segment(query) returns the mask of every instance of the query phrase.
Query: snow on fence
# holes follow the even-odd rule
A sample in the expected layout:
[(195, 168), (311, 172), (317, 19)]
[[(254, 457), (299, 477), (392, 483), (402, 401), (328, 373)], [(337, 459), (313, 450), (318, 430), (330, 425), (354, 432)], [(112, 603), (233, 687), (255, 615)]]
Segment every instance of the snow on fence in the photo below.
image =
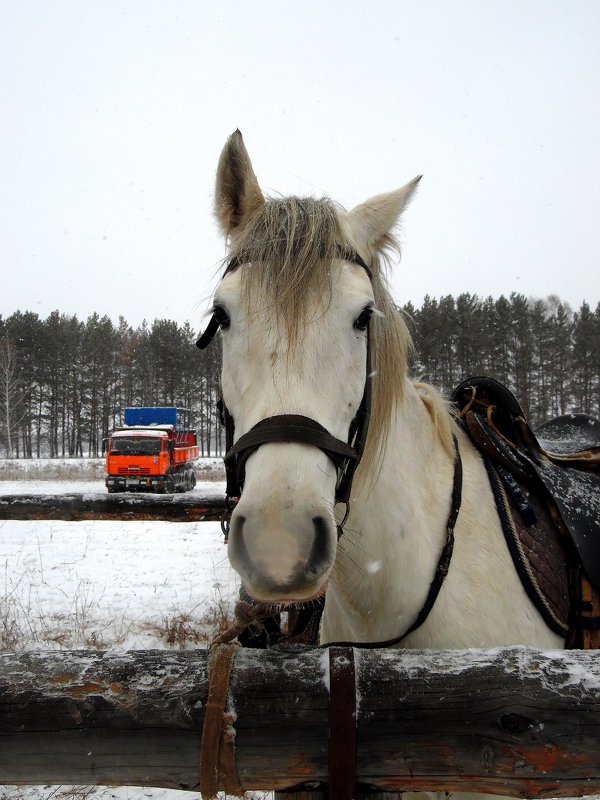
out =
[(92, 520), (96, 521), (120, 519), (135, 520), (163, 520), (177, 522), (219, 521), (225, 509), (224, 499), (214, 497), (200, 498), (195, 495), (178, 494), (160, 495), (127, 493), (111, 495), (72, 493), (59, 495), (0, 495), (0, 520), (60, 520), (79, 521)]
[[(410, 790), (480, 791), (518, 796), (570, 796), (600, 792), (600, 666), (596, 652), (584, 651), (540, 651), (524, 647), (483, 651), (354, 650), (356, 673), (356, 777), (361, 784), (387, 791)], [(208, 691), (206, 650), (182, 652), (159, 651), (111, 652), (80, 651), (7, 654), (0, 655), (0, 783), (89, 784), (133, 785), (196, 789), (199, 785), (200, 744)], [(328, 782), (329, 663), (326, 649), (290, 647), (265, 651), (237, 649), (229, 686), (229, 707), (235, 731), (237, 771), (244, 789), (282, 789), (299, 784)]]

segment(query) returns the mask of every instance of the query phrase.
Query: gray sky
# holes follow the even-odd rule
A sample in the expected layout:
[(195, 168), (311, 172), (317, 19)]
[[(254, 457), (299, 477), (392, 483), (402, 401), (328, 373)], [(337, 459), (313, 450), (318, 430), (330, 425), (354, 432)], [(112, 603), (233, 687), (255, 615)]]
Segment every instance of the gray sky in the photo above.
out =
[(430, 1), (299, 0), (206, 2), (100, 0), (0, 0), (0, 261), (3, 279), (0, 314), (29, 309), (43, 316), (55, 309), (84, 318), (94, 311), (137, 324), (165, 317), (199, 326), (224, 249), (212, 217), (214, 169), (224, 140), (237, 126), (242, 130), (262, 188), (273, 193), (327, 195), (348, 207), (424, 173), (418, 196), (406, 213), (402, 227), (403, 257), (392, 280), (396, 301), (420, 304), (424, 296), (466, 292), (497, 296), (515, 291), (540, 298), (555, 293), (576, 308), (585, 299), (594, 307), (600, 298), (600, 3), (595, 0), (482, 0)]

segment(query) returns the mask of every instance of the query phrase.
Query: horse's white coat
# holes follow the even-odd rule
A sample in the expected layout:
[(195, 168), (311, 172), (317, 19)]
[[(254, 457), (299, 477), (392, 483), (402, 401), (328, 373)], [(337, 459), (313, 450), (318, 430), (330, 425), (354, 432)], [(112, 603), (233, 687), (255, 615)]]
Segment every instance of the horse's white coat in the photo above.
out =
[[(331, 300), (318, 309), (304, 331), (300, 345), (290, 358), (285, 332), (277, 323), (276, 309), (267, 308), (248, 315), (240, 298), (240, 271), (227, 275), (215, 295), (215, 304), (227, 310), (231, 320), (230, 328), (223, 332), (223, 397), (236, 423), (236, 437), (246, 432), (263, 418), (284, 413), (300, 414), (314, 418), (336, 437), (344, 440), (362, 397), (365, 381), (366, 336), (352, 327), (364, 307), (373, 302), (371, 284), (364, 270), (356, 265), (341, 262), (335, 270), (335, 292)], [(324, 586), (334, 562), (336, 534), (333, 505), (336, 476), (333, 464), (319, 449), (305, 445), (276, 443), (263, 446), (248, 460), (244, 492), (233, 516), (230, 538), (230, 558), (252, 594), (262, 600), (303, 600), (315, 594)], [(314, 517), (325, 520), (329, 556), (310, 580), (300, 587), (292, 579), (293, 574), (305, 564), (315, 539)], [(248, 572), (248, 557), (267, 577), (263, 581), (253, 572)], [(243, 534), (245, 546), (243, 553), (239, 554), (235, 547)], [(243, 533), (235, 524), (244, 517)]]
[[(248, 461), (243, 495), (232, 519), (231, 560), (252, 594), (263, 600), (293, 601), (313, 596), (329, 580), (321, 633), (322, 641), (376, 642), (398, 636), (411, 626), (425, 600), (445, 538), (453, 480), (453, 455), (443, 441), (417, 386), (406, 378), (390, 427), (377, 480), (357, 474), (345, 533), (336, 548), (333, 515), (335, 472), (330, 460), (318, 449), (298, 444), (264, 444)], [(241, 300), (239, 271), (225, 278), (218, 289), (215, 301), (227, 309), (232, 324), (224, 334), (223, 392), (240, 436), (265, 416), (295, 412), (315, 419), (343, 441), (362, 397), (365, 375), (365, 336), (353, 328), (353, 322), (372, 297), (366, 272), (352, 263), (333, 263), (333, 291), (331, 302), (316, 308), (294, 352), (290, 354), (284, 331), (278, 325), (276, 308), (248, 314)], [(464, 434), (456, 427), (464, 471), (462, 502), (456, 527), (454, 553), (447, 578), (427, 621), (404, 641), (402, 646), (420, 648), (471, 648), (521, 644), (549, 648), (562, 647), (562, 639), (548, 629), (522, 587), (503, 537), (483, 461)], [(374, 198), (348, 214), (340, 213), (343, 233), (367, 261), (385, 240), (417, 185), (416, 181), (401, 190)], [(321, 559), (319, 570), (296, 579), (313, 546), (315, 517), (326, 519), (329, 557)], [(252, 187), (238, 193), (258, 197), (256, 180), (240, 136), (238, 161), (247, 164), (246, 180)], [(222, 225), (232, 234), (226, 194), (222, 179), (218, 186)], [(243, 519), (243, 551), (235, 550), (242, 531), (235, 518)]]

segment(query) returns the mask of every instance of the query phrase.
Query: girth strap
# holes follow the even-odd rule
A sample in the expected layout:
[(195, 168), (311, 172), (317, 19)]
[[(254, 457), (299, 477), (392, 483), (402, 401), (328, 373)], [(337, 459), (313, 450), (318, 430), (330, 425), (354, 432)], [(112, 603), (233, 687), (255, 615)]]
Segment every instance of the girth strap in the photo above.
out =
[(247, 460), (261, 445), (271, 443), (299, 443), (317, 447), (329, 457), (335, 465), (339, 476), (343, 473), (349, 461), (356, 462), (359, 457), (355, 449), (348, 444), (334, 437), (321, 425), (313, 419), (301, 415), (283, 414), (262, 419), (236, 442), (227, 452), (224, 458), (228, 479), (233, 483), (227, 487), (227, 495), (233, 497), (240, 496), (245, 476), (245, 465)]

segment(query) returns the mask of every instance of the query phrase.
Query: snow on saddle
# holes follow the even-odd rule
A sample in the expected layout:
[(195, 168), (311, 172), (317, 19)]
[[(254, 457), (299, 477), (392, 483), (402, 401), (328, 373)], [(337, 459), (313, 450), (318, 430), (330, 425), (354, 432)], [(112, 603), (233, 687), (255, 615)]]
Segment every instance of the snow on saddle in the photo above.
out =
[(552, 420), (534, 431), (529, 427), (522, 409), (513, 394), (499, 382), (489, 377), (473, 377), (460, 384), (451, 395), (462, 425), (483, 456), (509, 548), (524, 587), (551, 629), (564, 636), (569, 647), (600, 648), (600, 421), (585, 414), (566, 415)]

